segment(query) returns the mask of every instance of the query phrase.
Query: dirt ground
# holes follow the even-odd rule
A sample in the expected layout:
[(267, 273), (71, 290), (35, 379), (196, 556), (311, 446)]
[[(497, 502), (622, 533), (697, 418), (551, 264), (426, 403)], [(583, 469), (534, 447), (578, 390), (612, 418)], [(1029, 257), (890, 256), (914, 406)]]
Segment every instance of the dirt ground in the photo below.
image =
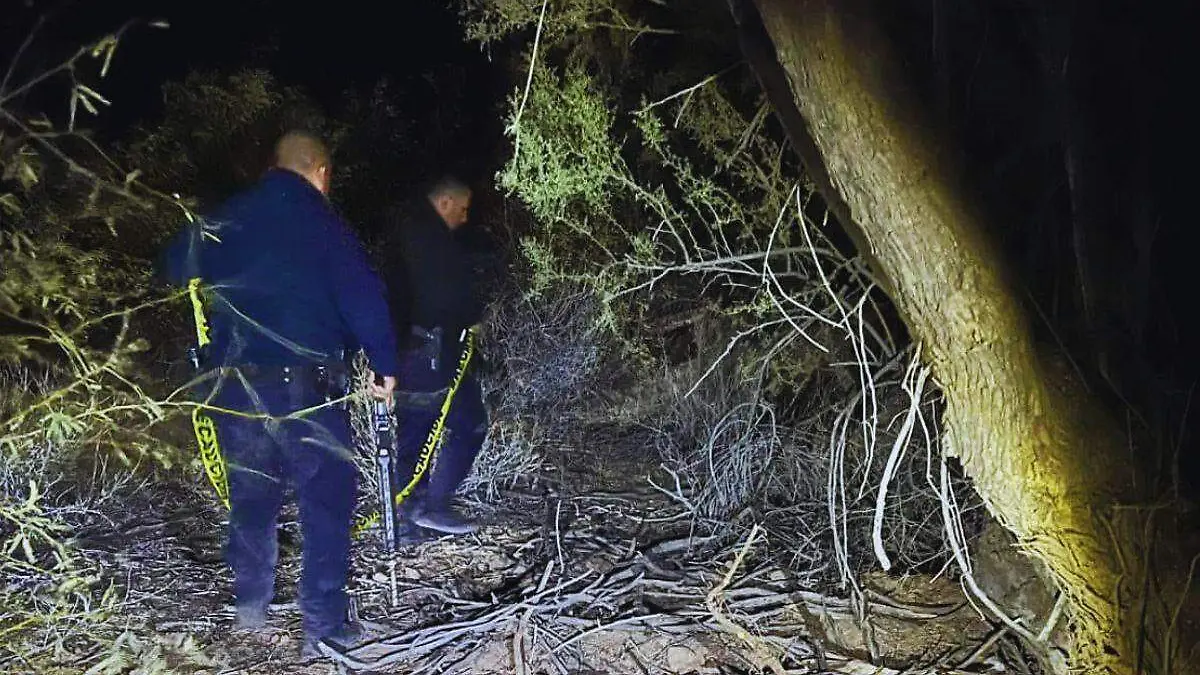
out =
[(372, 532), (356, 541), (350, 588), (356, 613), (371, 631), (368, 643), (345, 654), (304, 660), (300, 655), (300, 617), (294, 594), (299, 570), (299, 531), (294, 510), (287, 511), (280, 528), (280, 564), (268, 635), (234, 632), (229, 573), (220, 556), (223, 511), (209, 498), (157, 496), (130, 510), (129, 518), (86, 540), (88, 555), (112, 573), (125, 597), (122, 613), (134, 627), (203, 657), (182, 659), (164, 672), (321, 674), (343, 672), (549, 673), (596, 674), (801, 672), (892, 673), (919, 662), (935, 668), (921, 672), (1001, 672), (989, 649), (973, 655), (992, 631), (963, 598), (956, 582), (918, 577), (882, 579), (860, 607), (826, 590), (803, 587), (802, 576), (774, 564), (762, 537), (747, 548), (742, 537), (700, 537), (686, 511), (646, 480), (655, 468), (640, 461), (589, 461), (576, 458), (560, 469), (502, 491), (491, 503), (465, 503), (485, 525), (474, 535), (437, 539), (388, 555)]

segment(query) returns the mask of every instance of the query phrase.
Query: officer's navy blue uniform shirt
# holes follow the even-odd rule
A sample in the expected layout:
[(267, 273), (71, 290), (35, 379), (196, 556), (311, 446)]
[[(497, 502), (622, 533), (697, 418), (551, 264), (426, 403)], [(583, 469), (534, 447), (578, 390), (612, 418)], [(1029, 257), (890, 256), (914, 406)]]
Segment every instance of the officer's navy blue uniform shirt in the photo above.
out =
[(208, 357), (214, 365), (297, 365), (309, 362), (336, 362), (339, 350), (363, 347), (376, 374), (398, 375), (396, 340), (381, 281), (372, 269), (360, 244), (317, 189), (301, 176), (289, 171), (274, 168), (255, 186), (229, 200), (204, 220), (203, 229), (194, 225), (185, 228), (166, 250), (164, 265), (168, 280), (182, 287), (195, 275), (216, 289), (210, 312), (211, 343)]
[(450, 336), (481, 321), (485, 305), (475, 270), (475, 257), (466, 242), (464, 230), (451, 231), (427, 200), (420, 200), (412, 207), (413, 215), (401, 221), (394, 211), (389, 219), (382, 249), (382, 275), (391, 294), (391, 307), (401, 329), (406, 331), (405, 325), (416, 325), (426, 329), (442, 327)]

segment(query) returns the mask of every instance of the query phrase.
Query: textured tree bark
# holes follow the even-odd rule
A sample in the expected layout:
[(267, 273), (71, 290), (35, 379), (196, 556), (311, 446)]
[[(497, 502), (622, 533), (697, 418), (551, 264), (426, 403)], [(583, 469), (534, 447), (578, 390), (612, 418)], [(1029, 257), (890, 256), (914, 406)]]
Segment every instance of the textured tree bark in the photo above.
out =
[[(1138, 670), (1140, 620), (1136, 588), (1141, 585), (1140, 569), (1130, 557), (1131, 542), (1122, 518), (1113, 518), (1115, 505), (1136, 502), (1136, 471), (1124, 446), (1124, 436), (1059, 361), (1040, 352), (983, 217), (972, 207), (934, 133), (906, 93), (883, 34), (872, 23), (871, 2), (848, 0), (754, 0), (774, 52), (774, 65), (785, 77), (754, 65), (797, 149), (839, 218), (888, 285), (890, 294), (945, 394), (945, 452), (957, 456), (993, 515), (1017, 536), (1025, 550), (1047, 564), (1068, 599), (1072, 622), (1071, 666), (1083, 673), (1132, 673)], [(752, 63), (754, 45), (743, 39)], [(735, 18), (739, 18), (739, 2), (731, 0)]]

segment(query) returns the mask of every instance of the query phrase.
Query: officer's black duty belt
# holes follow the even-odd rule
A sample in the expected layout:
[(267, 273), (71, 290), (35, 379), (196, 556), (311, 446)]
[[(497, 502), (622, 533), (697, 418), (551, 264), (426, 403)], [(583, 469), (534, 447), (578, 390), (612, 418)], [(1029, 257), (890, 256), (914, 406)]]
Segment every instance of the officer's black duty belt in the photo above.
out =
[(223, 373), (226, 377), (233, 376), (235, 371), (240, 372), (247, 380), (261, 382), (278, 382), (312, 387), (328, 399), (342, 396), (348, 392), (348, 369), (342, 364), (317, 364), (311, 363), (282, 365), (270, 364), (241, 364), (224, 368)]

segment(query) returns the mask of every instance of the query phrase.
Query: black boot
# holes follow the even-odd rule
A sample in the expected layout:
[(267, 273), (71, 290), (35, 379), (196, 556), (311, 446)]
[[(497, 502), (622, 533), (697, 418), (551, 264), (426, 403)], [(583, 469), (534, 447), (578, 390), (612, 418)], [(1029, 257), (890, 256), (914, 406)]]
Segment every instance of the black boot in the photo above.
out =
[(396, 547), (410, 546), (433, 540), (437, 538), (436, 533), (429, 530), (418, 525), (410, 519), (404, 518), (397, 523), (396, 536)]
[(307, 659), (321, 657), (321, 643), (340, 653), (344, 653), (355, 646), (365, 638), (365, 629), (358, 621), (345, 621), (338, 629), (331, 633), (323, 636), (306, 635), (301, 651), (301, 657)]
[(448, 504), (424, 504), (413, 513), (413, 522), (421, 527), (448, 534), (457, 535), (475, 532), (478, 528), (477, 523), (459, 513)]
[(235, 631), (261, 632), (266, 628), (267, 622), (267, 607), (265, 604), (253, 603), (247, 603), (236, 605)]

